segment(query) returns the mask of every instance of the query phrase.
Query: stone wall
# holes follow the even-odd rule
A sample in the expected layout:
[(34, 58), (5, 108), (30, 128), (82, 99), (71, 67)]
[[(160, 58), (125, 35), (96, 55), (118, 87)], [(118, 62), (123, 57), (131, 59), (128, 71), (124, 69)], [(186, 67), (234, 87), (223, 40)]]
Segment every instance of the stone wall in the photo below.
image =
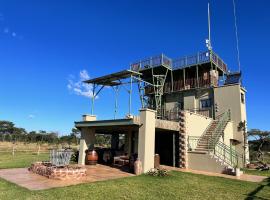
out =
[(82, 167), (76, 166), (70, 166), (60, 167), (52, 166), (51, 163), (47, 162), (35, 162), (37, 163), (33, 163), (29, 169), (31, 172), (44, 176), (48, 178), (60, 180), (66, 180), (70, 179), (74, 180), (79, 180), (85, 177), (86, 175), (86, 169)]

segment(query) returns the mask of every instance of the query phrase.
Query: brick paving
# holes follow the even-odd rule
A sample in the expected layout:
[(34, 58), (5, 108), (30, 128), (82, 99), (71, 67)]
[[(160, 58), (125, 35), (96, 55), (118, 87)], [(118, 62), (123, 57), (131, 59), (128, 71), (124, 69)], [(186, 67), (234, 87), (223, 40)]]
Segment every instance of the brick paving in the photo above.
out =
[(40, 190), (52, 188), (68, 186), (83, 183), (93, 182), (119, 178), (131, 176), (135, 176), (133, 174), (122, 171), (120, 169), (114, 168), (108, 166), (102, 165), (91, 166), (87, 165), (86, 167), (87, 171), (87, 176), (81, 180), (65, 180), (65, 181), (49, 179), (49, 178), (29, 172), (27, 168), (4, 169), (0, 170), (0, 177), (8, 181), (30, 190)]

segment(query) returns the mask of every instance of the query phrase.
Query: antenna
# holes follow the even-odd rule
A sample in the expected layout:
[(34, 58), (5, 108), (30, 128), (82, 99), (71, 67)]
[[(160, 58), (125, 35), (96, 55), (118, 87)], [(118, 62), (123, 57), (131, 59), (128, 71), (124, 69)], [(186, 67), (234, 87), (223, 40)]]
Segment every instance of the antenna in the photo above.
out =
[(211, 39), (211, 28), (210, 13), (210, 5), (208, 2), (208, 39), (206, 39), (206, 46), (210, 52), (212, 50)]
[(234, 20), (235, 32), (236, 42), (237, 58), (239, 73), (241, 69), (240, 59), (239, 44), (238, 31), (237, 22), (236, 11), (236, 7), (235, 0), (233, 0), (233, 6)]

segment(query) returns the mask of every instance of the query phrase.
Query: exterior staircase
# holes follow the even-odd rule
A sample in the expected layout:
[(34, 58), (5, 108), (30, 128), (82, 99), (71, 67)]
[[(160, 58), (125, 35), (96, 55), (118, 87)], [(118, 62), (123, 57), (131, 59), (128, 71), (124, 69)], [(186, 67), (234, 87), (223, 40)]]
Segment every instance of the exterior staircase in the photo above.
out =
[(220, 173), (232, 174), (236, 173), (234, 171), (235, 166), (238, 166), (241, 156), (239, 153), (234, 150), (229, 146), (220, 141), (221, 136), (222, 136), (227, 125), (230, 120), (230, 111), (227, 111), (218, 116), (215, 120), (213, 120), (206, 130), (204, 134), (200, 137), (195, 137), (189, 136), (188, 140), (189, 144), (189, 147), (193, 147), (189, 153), (189, 161), (191, 166), (195, 167), (195, 169)]

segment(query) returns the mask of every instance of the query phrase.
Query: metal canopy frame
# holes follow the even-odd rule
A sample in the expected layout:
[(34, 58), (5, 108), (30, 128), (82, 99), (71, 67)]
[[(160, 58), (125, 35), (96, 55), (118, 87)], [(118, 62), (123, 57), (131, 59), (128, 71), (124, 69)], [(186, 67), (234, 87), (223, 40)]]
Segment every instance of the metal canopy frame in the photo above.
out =
[[(129, 88), (125, 87), (129, 95), (129, 112), (128, 114), (130, 117), (131, 113), (132, 91), (133, 77), (136, 76), (140, 75), (141, 73), (130, 70), (124, 70), (119, 72), (118, 72), (100, 77), (84, 81), (84, 83), (90, 84), (94, 85), (92, 87), (92, 100), (91, 111), (91, 115), (94, 115), (94, 103), (97, 96), (102, 90), (105, 87), (112, 87), (113, 90), (115, 94), (115, 100), (114, 119), (116, 119), (118, 108), (118, 97), (120, 86), (123, 86), (127, 84), (131, 84)], [(130, 79), (130, 81), (128, 82), (124, 82), (125, 79)]]
[[(92, 103), (91, 114), (94, 115), (94, 103), (95, 99), (100, 92), (106, 87), (111, 87), (115, 94), (114, 119), (116, 119), (118, 108), (118, 98), (119, 90), (122, 85), (129, 94), (129, 100), (128, 116), (131, 116), (132, 108), (132, 92), (133, 90), (132, 85), (137, 82), (141, 104), (141, 108), (149, 108), (157, 110), (157, 118), (163, 117), (162, 108), (164, 90), (164, 86), (169, 72), (171, 81), (171, 91), (174, 91), (173, 82), (174, 82), (173, 71), (181, 69), (183, 70), (183, 78), (185, 84), (185, 69), (194, 66), (196, 67), (196, 71), (197, 85), (199, 85), (198, 74), (198, 67), (206, 63), (211, 63), (211, 68), (217, 70), (219, 69), (223, 75), (227, 73), (227, 66), (220, 57), (211, 50), (209, 51), (195, 54), (197, 55), (188, 56), (172, 60), (163, 54), (145, 59), (137, 62), (132, 63), (129, 70), (125, 70), (107, 75), (92, 79), (84, 81), (85, 83), (93, 85), (92, 90)], [(153, 94), (146, 94), (145, 91), (147, 87), (152, 87), (154, 92)], [(129, 84), (129, 87), (124, 86)], [(128, 79), (130, 81), (125, 81)]]

